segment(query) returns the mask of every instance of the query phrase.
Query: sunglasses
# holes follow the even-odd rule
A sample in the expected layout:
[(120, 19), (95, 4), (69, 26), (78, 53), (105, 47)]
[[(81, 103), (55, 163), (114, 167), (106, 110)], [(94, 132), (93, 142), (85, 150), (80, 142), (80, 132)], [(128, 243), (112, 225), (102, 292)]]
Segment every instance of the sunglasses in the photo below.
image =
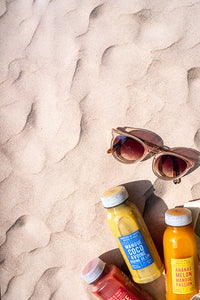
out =
[(175, 184), (181, 182), (180, 178), (195, 166), (196, 160), (195, 158), (185, 156), (186, 150), (188, 148), (174, 148), (170, 149), (169, 147), (163, 145), (162, 139), (157, 135), (150, 131), (144, 129), (140, 129), (125, 127), (123, 128), (112, 129), (112, 134), (111, 147), (107, 152), (112, 154), (114, 158), (123, 163), (129, 164), (138, 162), (144, 160), (148, 159), (149, 157), (154, 156), (152, 165), (152, 169), (155, 175), (159, 178), (166, 180), (172, 180)]

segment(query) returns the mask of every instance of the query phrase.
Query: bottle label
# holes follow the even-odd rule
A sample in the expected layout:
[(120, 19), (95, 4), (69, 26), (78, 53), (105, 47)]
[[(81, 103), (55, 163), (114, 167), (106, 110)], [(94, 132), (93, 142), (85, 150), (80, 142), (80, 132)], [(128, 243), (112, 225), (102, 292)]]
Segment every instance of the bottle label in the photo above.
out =
[(187, 294), (195, 291), (195, 285), (194, 266), (194, 260), (193, 256), (188, 258), (182, 259), (171, 259), (172, 277), (172, 287), (173, 293), (178, 294)]
[(119, 240), (133, 270), (136, 270), (144, 268), (150, 265), (154, 262), (150, 252), (142, 235), (140, 230), (138, 228), (138, 230), (130, 234), (125, 236), (119, 237)]
[(106, 300), (135, 300), (139, 299), (134, 297), (135, 296), (130, 295), (128, 291), (127, 292), (124, 288), (120, 287), (111, 297)]

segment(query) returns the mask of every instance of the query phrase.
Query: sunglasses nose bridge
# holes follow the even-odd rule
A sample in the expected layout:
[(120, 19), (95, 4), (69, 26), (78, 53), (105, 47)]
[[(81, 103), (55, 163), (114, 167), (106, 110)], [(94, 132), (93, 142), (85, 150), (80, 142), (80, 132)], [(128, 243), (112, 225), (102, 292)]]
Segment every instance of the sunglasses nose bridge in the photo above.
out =
[(162, 146), (162, 147), (157, 145), (153, 145), (152, 147), (152, 145), (148, 145), (148, 152), (154, 153), (155, 155), (160, 153), (169, 151), (170, 149), (170, 148), (166, 146)]
[(152, 144), (145, 143), (146, 152), (150, 154), (149, 155), (153, 156), (159, 153), (160, 153), (160, 151), (156, 145), (152, 145)]
[(156, 155), (156, 154), (160, 153), (160, 150), (151, 148), (148, 147), (147, 151), (152, 154)]
[(165, 152), (167, 149), (165, 151), (165, 148), (158, 146), (158, 145), (146, 143), (148, 148), (147, 151), (150, 153), (154, 153), (155, 155), (161, 152)]

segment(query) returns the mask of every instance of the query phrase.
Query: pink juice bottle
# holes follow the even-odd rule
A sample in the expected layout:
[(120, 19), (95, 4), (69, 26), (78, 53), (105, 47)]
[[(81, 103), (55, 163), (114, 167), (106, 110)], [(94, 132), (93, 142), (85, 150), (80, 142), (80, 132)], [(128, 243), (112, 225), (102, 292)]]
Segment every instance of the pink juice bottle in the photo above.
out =
[(114, 265), (108, 265), (99, 258), (95, 258), (86, 264), (82, 272), (82, 277), (87, 283), (91, 285), (91, 292), (101, 300), (153, 300), (153, 298), (143, 290), (136, 284), (131, 281), (121, 270)]

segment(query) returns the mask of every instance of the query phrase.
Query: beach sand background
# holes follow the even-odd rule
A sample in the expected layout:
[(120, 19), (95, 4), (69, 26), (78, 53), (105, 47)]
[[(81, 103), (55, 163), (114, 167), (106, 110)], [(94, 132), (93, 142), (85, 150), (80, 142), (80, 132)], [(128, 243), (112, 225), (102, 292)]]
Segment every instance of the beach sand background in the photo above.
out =
[[(121, 164), (107, 153), (111, 138), (111, 128), (128, 126), (147, 129), (159, 135), (168, 147), (186, 147), (200, 152), (200, 2), (193, 0), (160, 1), (156, 0), (83, 0), (32, 0), (0, 0), (0, 7), (0, 167), (0, 279), (2, 300), (78, 300), (94, 299), (80, 274), (83, 267), (92, 257), (104, 255), (106, 261), (115, 263), (123, 268), (123, 262), (116, 249), (117, 245), (106, 222), (106, 212), (99, 197), (104, 191), (117, 185), (124, 184), (143, 215), (161, 255), (162, 251), (162, 235), (164, 228), (164, 213), (167, 209), (184, 203), (200, 196), (200, 170), (198, 166), (177, 185), (157, 178), (152, 171), (152, 158), (133, 165)], [(147, 287), (156, 300), (165, 300), (163, 277)]]

